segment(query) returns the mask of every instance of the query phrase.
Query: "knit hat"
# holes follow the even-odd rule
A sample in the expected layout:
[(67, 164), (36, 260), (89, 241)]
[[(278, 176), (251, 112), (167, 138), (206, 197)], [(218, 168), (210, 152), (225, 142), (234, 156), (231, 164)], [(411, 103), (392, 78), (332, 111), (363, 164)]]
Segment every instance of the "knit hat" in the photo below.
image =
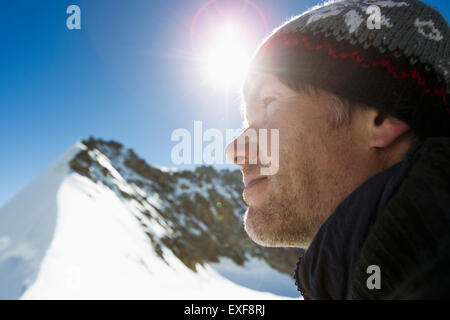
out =
[(439, 136), (450, 136), (450, 107), (449, 103), (450, 81), (450, 44), (448, 24), (443, 16), (436, 10), (416, 0), (402, 0), (366, 1), (344, 0), (330, 2), (312, 9), (292, 19), (275, 30), (264, 42), (257, 51), (252, 64), (252, 71), (273, 73), (283, 79), (300, 81), (336, 94), (349, 100), (382, 110), (409, 124), (417, 135), (422, 137)]

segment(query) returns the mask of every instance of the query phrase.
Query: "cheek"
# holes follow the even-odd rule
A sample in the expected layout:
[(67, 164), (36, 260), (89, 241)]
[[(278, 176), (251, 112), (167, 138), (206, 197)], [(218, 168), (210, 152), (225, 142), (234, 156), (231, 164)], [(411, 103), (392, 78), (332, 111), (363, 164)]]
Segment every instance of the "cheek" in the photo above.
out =
[[(287, 182), (299, 180), (304, 163), (314, 156), (314, 145), (319, 142), (314, 140), (314, 136), (317, 135), (317, 128), (315, 131), (312, 121), (305, 121), (305, 116), (300, 111), (298, 106), (291, 107), (289, 106), (283, 106), (272, 116), (270, 121), (265, 125), (269, 129), (278, 129), (279, 136), (278, 138), (279, 170), (274, 180)], [(268, 149), (270, 151), (271, 144), (275, 142), (268, 139), (269, 142)], [(287, 184), (292, 186), (292, 182)]]
[(303, 144), (304, 140), (301, 138), (299, 130), (292, 126), (288, 127), (284, 127), (279, 130), (279, 169), (274, 180), (280, 187), (296, 188), (295, 182), (299, 180), (299, 175), (301, 175), (301, 169), (305, 153), (305, 148)]
[[(286, 107), (281, 107), (270, 119), (265, 126), (268, 130), (268, 138), (270, 138), (270, 130), (278, 130), (279, 136), (278, 143), (279, 141), (280, 150), (290, 143), (295, 141), (301, 131), (300, 129), (302, 126), (301, 122), (298, 118), (295, 113), (289, 112), (290, 108)], [(271, 141), (271, 139), (268, 139), (269, 143), (274, 143), (278, 141)]]

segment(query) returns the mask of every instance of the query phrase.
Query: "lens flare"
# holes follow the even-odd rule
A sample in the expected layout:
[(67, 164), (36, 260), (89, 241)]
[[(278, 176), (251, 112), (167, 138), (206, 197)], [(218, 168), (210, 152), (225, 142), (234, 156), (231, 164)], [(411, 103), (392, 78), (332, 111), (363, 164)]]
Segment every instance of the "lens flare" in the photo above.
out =
[(236, 25), (229, 23), (227, 23), (218, 34), (218, 36), (214, 42), (210, 44), (204, 59), (205, 63), (207, 82), (218, 87), (228, 88), (235, 85), (240, 85), (243, 80), (245, 74), (248, 66), (250, 51), (243, 40), (240, 37)]
[(197, 61), (201, 64), (203, 79), (207, 85), (226, 90), (233, 88), (239, 88), (243, 81), (254, 49), (257, 43), (257, 39), (261, 37), (262, 32), (265, 36), (268, 32), (268, 23), (261, 9), (250, 0), (221, 1), (217, 0), (209, 0), (200, 7), (193, 18), (190, 29), (190, 37), (191, 45)]

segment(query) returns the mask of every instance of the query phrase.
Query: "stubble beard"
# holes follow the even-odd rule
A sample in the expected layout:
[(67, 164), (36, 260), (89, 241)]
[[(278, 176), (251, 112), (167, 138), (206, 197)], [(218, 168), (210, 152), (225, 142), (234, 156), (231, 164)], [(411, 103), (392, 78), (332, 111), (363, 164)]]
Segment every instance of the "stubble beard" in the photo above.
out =
[(289, 174), (269, 177), (267, 188), (268, 197), (261, 205), (252, 207), (245, 213), (244, 226), (247, 233), (253, 241), (260, 245), (268, 247), (298, 247), (307, 248), (311, 242), (317, 231), (326, 219), (319, 207), (320, 201), (320, 195), (314, 183), (314, 177), (315, 173), (311, 163), (305, 162), (299, 170), (302, 170), (303, 176), (293, 179), (293, 174)]

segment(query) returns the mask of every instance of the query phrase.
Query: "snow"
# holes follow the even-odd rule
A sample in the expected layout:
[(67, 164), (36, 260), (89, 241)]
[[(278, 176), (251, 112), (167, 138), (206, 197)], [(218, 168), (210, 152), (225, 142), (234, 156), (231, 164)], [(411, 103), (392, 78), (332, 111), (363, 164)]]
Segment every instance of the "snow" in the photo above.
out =
[(68, 171), (68, 161), (84, 147), (78, 142), (66, 152), (49, 168), (45, 171), (20, 193), (8, 202), (0, 210), (0, 236), (3, 244), (0, 253), (0, 299), (9, 298), (18, 298), (29, 285), (35, 280), (40, 263), (46, 253), (47, 249), (52, 241), (58, 213), (58, 209), (55, 196)]
[[(163, 248), (165, 262), (155, 253), (143, 227), (135, 216), (137, 211), (136, 204), (121, 201), (117, 194), (105, 185), (93, 181), (69, 170), (68, 162), (78, 152), (83, 149), (84, 145), (76, 144), (67, 151), (46, 171), (0, 210), (0, 299), (218, 299), (284, 299), (295, 296), (288, 290), (274, 291), (275, 284), (278, 280), (281, 288), (294, 287), (291, 280), (288, 286), (286, 278), (260, 261), (253, 258), (245, 268), (236, 265), (231, 261), (224, 260), (217, 264), (198, 266), (197, 273), (188, 268), (167, 248)], [(163, 232), (158, 223), (146, 226), (152, 233), (161, 236)], [(131, 188), (117, 171), (114, 179), (126, 189)], [(111, 173), (110, 163), (107, 156), (95, 155)], [(155, 204), (160, 201), (157, 197), (153, 197)]]
[[(103, 154), (100, 151), (96, 150), (91, 150), (90, 152), (89, 150), (89, 155), (99, 163), (103, 168), (107, 169), (108, 173), (113, 177), (111, 180), (119, 189), (125, 193), (133, 194), (134, 192), (133, 188), (132, 188), (122, 176), (114, 167), (111, 163), (111, 161)], [(98, 174), (99, 177), (102, 174)]]
[(164, 172), (178, 172), (178, 168), (174, 167), (170, 167), (157, 165), (154, 165), (152, 166)]
[(247, 260), (243, 266), (237, 266), (230, 258), (220, 258), (220, 262), (215, 264), (211, 264), (211, 267), (224, 277), (236, 283), (255, 290), (275, 293), (281, 296), (299, 297), (299, 293), (290, 276), (281, 273), (273, 269), (265, 262), (255, 258), (247, 256)]

